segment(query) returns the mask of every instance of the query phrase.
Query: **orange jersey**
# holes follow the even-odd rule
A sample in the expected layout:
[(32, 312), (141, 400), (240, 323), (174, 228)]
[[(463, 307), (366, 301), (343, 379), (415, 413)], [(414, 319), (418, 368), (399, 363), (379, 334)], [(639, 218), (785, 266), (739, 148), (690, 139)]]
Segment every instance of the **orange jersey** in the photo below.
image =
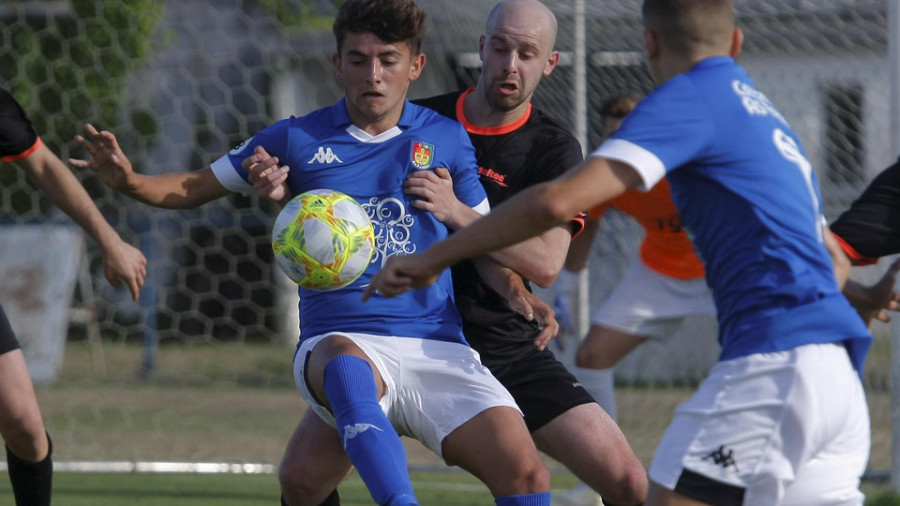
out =
[(640, 258), (647, 267), (662, 274), (679, 279), (690, 279), (704, 276), (704, 268), (701, 261), (696, 254), (693, 245), (685, 231), (681, 228), (680, 215), (672, 200), (668, 181), (664, 178), (647, 192), (632, 189), (606, 204), (593, 208), (590, 212), (590, 218), (599, 219), (608, 207), (613, 207), (637, 219), (646, 233), (640, 248)]

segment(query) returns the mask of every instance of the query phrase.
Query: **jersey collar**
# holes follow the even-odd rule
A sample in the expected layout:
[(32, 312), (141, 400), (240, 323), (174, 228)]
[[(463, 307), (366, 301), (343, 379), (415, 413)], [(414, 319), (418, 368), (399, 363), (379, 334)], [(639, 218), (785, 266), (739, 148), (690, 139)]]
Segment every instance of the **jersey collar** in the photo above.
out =
[[(352, 123), (346, 108), (346, 97), (343, 97), (332, 106), (332, 119), (334, 128), (345, 128), (351, 125)], [(413, 110), (415, 106), (405, 99), (403, 109), (397, 125), (396, 126), (404, 130), (409, 128), (413, 123), (415, 119), (415, 114)]]
[(480, 135), (501, 135), (509, 133), (518, 129), (526, 123), (532, 114), (533, 107), (531, 103), (528, 104), (526, 110), (522, 116), (514, 121), (504, 125), (485, 127), (480, 126), (470, 123), (465, 115), (464, 108), (465, 99), (470, 93), (474, 91), (474, 88), (469, 88), (458, 96), (456, 104), (456, 112), (457, 120), (461, 122), (468, 133)]

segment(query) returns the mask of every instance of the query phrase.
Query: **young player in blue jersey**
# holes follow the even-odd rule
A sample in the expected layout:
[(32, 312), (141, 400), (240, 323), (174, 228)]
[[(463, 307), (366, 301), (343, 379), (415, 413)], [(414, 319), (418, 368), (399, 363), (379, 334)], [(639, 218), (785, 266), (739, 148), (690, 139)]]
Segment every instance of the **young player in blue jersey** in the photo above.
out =
[[(542, 342), (539, 317), (529, 321), (521, 317), (507, 301), (518, 297), (480, 276), (475, 262), (466, 262), (452, 268), (456, 304), (462, 316), (464, 335), (488, 368), (510, 392), (521, 409), (537, 447), (569, 468), (603, 495), (606, 504), (629, 505), (641, 503), (647, 494), (646, 472), (619, 428)], [(552, 72), (560, 54), (553, 49), (558, 24), (552, 12), (537, 0), (503, 0), (492, 9), (479, 47), (483, 65), (475, 88), (414, 101), (462, 123), (475, 147), (481, 179), (492, 207), (532, 184), (552, 179), (584, 158), (580, 144), (565, 128), (530, 103), (541, 78)], [(561, 268), (573, 232), (580, 229), (582, 215), (514, 248), (493, 254), (495, 260), (509, 266), (543, 287), (552, 283)], [(285, 494), (293, 496), (323, 480), (321, 469), (331, 469), (335, 476), (344, 477), (350, 469), (348, 461), (326, 463), (308, 456), (309, 448), (334, 430), (313, 418), (300, 424), (278, 469)], [(462, 227), (480, 216), (457, 201), (452, 192), (453, 177), (442, 168), (412, 173), (406, 183), (408, 192), (422, 198), (413, 204), (428, 210), (454, 230)], [(283, 201), (290, 196), (289, 188), (283, 188), (291, 167), (274, 165), (274, 160), (260, 153), (245, 160), (245, 165), (254, 175), (259, 196)], [(324, 505), (339, 505), (336, 491)], [(557, 325), (552, 316), (544, 324)], [(532, 294), (519, 282), (523, 294)]]
[[(363, 305), (360, 297), (369, 279), (390, 255), (414, 253), (447, 236), (447, 228), (429, 212), (416, 208), (402, 186), (409, 173), (441, 165), (451, 170), (456, 196), (469, 207), (486, 209), (486, 197), (477, 177), (474, 149), (460, 124), (405, 100), (409, 84), (419, 76), (426, 59), (420, 51), (426, 14), (412, 0), (350, 0), (342, 5), (333, 25), (338, 49), (332, 60), (346, 95), (334, 105), (299, 118), (288, 118), (268, 127), (202, 171), (148, 177), (135, 173), (111, 134), (86, 127), (91, 140), (78, 139), (92, 157), (91, 161), (72, 160), (73, 165), (93, 168), (108, 185), (144, 203), (169, 208), (191, 208), (232, 192), (253, 190), (251, 178), (240, 163), (259, 147), (293, 168), (288, 184), (291, 195), (318, 188), (336, 189), (355, 197), (368, 211), (376, 230), (376, 254), (366, 274), (346, 288), (322, 293), (301, 289), (301, 337), (294, 363), (296, 385), (318, 419), (337, 428), (308, 455), (326, 461), (331, 454), (344, 451), (365, 482), (375, 502), (385, 505), (417, 504), (398, 433), (416, 438), (451, 464), (461, 466), (485, 482), (501, 506), (550, 504), (549, 477), (512, 397), (480, 362), (462, 335), (460, 318), (453, 302), (449, 272), (431, 288), (398, 300), (378, 298)], [(287, 504), (319, 504), (335, 487), (330, 478), (298, 497), (284, 497)]]
[[(103, 254), (105, 275), (111, 284), (118, 285), (123, 282), (129, 287), (134, 301), (138, 299), (146, 271), (146, 260), (141, 252), (125, 242), (107, 222), (79, 182), (61, 160), (44, 144), (22, 107), (9, 92), (0, 87), (0, 161), (12, 163), (22, 168), (33, 181), (38, 184), (51, 201), (72, 218), (96, 241)], [(0, 432), (6, 447), (8, 473), (17, 506), (47, 506), (51, 504), (53, 470), (52, 445), (44, 425), (23, 352), (4, 311), (0, 305)]]
[(863, 504), (859, 482), (866, 465), (870, 442), (868, 410), (860, 376), (872, 335), (840, 292), (831, 256), (838, 246), (824, 225), (815, 175), (792, 129), (734, 60), (742, 43), (730, 0), (644, 0), (645, 44), (651, 71), (659, 85), (625, 120), (618, 131), (584, 162), (555, 181), (533, 187), (494, 209), (490, 214), (419, 254), (389, 259), (367, 288), (388, 296), (429, 284), (450, 264), (520, 241), (566, 220), (573, 212), (603, 203), (633, 187), (649, 188), (664, 175), (669, 179), (674, 200), (703, 260), (718, 312), (721, 359), (692, 398), (680, 406), (660, 444), (649, 472), (651, 483), (647, 504)]

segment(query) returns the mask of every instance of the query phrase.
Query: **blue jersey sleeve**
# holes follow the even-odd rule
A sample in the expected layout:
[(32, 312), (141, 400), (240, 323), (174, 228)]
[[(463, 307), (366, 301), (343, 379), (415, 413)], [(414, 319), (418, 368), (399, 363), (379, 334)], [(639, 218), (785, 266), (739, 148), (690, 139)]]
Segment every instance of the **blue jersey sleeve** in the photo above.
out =
[(212, 163), (211, 167), (219, 182), (227, 189), (234, 192), (249, 192), (253, 187), (249, 180), (249, 174), (242, 166), (243, 160), (252, 155), (257, 146), (261, 146), (271, 155), (284, 159), (287, 148), (288, 130), (289, 120), (281, 120), (259, 132), (251, 138), (246, 140), (223, 156)]
[(480, 205), (486, 201), (487, 195), (480, 181), (477, 169), (478, 165), (474, 148), (469, 137), (462, 124), (457, 124), (458, 147), (453, 166), (449, 168), (453, 181), (455, 194), (460, 201), (473, 208)]
[(625, 162), (634, 167), (642, 176), (646, 188), (650, 188), (670, 171), (699, 158), (712, 142), (715, 132), (714, 123), (705, 103), (691, 81), (680, 76), (668, 81), (640, 102), (624, 120), (619, 129), (593, 155)]

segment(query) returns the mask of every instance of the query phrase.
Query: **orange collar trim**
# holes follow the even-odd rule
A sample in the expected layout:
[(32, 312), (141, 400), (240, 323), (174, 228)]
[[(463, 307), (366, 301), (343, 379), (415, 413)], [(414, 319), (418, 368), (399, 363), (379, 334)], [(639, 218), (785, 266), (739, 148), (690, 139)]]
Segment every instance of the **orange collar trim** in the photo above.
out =
[(469, 122), (464, 113), (464, 102), (469, 93), (473, 92), (475, 88), (470, 88), (459, 95), (456, 105), (456, 114), (457, 118), (464, 126), (468, 133), (479, 135), (503, 135), (514, 131), (520, 128), (527, 122), (531, 115), (533, 107), (531, 103), (528, 104), (525, 113), (519, 118), (513, 122), (505, 125), (486, 127), (475, 125)]

